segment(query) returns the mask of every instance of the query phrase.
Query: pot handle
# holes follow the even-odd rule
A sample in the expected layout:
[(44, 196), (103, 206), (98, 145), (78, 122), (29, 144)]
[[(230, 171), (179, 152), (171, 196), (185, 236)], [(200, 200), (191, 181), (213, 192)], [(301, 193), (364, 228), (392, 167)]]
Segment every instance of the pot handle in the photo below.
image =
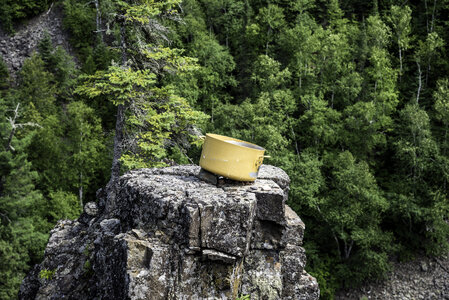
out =
[(261, 155), (261, 157), (260, 155), (258, 159), (257, 159), (255, 164), (256, 168), (259, 168), (262, 164), (264, 158), (271, 158), (271, 156)]
[(201, 135), (199, 135), (198, 138), (204, 141), (206, 137), (207, 136)]

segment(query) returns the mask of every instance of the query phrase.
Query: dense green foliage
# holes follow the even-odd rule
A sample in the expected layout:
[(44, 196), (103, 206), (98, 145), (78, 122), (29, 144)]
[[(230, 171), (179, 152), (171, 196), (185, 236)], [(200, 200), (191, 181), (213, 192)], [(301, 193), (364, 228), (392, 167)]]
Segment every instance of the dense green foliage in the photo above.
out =
[(383, 276), (389, 268), (389, 259), (393, 254), (404, 260), (421, 251), (431, 254), (444, 253), (448, 248), (448, 204), (447, 126), (448, 68), (445, 46), (449, 37), (446, 15), (449, 7), (448, 2), (356, 1), (321, 1), (303, 0), (293, 1), (186, 0), (184, 22), (176, 25), (172, 38), (176, 45), (187, 50), (187, 55), (198, 58), (200, 67), (193, 80), (177, 79), (180, 94), (213, 118), (206, 130), (244, 139), (265, 146), (273, 158), (270, 162), (285, 169), (292, 179), (289, 204), (304, 218), (307, 225), (305, 241), (309, 259), (308, 270), (319, 278), (323, 298), (331, 298), (336, 289)]
[[(66, 0), (58, 2), (64, 9), (64, 24), (77, 51), (78, 68), (63, 48), (54, 48), (48, 35), (43, 38), (36, 53), (26, 61), (14, 83), (0, 59), (0, 275), (0, 299), (13, 298), (25, 272), (40, 259), (49, 230), (59, 218), (76, 218), (83, 203), (95, 200), (95, 191), (106, 184), (110, 176), (114, 131), (124, 134), (121, 152), (122, 171), (133, 168), (196, 161), (198, 156), (193, 124), (202, 127), (203, 131), (225, 134), (264, 146), (273, 158), (266, 162), (283, 168), (292, 178), (289, 204), (304, 220), (307, 226), (305, 238), (309, 272), (318, 278), (323, 298), (331, 298), (336, 289), (385, 276), (392, 255), (407, 260), (421, 251), (434, 256), (448, 250), (449, 222), (449, 68), (446, 47), (449, 40), (449, 1), (413, 1), (303, 0), (287, 1), (203, 0), (165, 1)], [(49, 1), (0, 1), (2, 9), (0, 20), (3, 30), (13, 32), (13, 24), (47, 9)], [(123, 132), (116, 130), (116, 113), (122, 104), (125, 120)]]
[(14, 25), (21, 21), (25, 20), (28, 18), (35, 16), (49, 7), (49, 5), (54, 1), (50, 0), (0, 0), (0, 24), (3, 30), (9, 33), (14, 33)]

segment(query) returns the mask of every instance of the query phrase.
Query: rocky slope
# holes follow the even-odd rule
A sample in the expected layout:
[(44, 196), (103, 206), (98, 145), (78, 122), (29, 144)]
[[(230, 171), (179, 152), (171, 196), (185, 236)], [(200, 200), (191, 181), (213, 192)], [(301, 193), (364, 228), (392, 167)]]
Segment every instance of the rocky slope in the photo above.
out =
[(14, 77), (22, 66), (25, 59), (31, 56), (32, 53), (37, 50), (37, 46), (39, 42), (47, 31), (49, 33), (55, 46), (61, 46), (68, 52), (74, 54), (68, 40), (68, 34), (63, 28), (62, 20), (63, 18), (62, 8), (57, 5), (51, 7), (48, 11), (32, 19), (26, 24), (19, 27), (14, 36), (9, 36), (2, 32), (0, 27), (0, 53), (9, 69), (10, 74)]
[(437, 258), (419, 257), (412, 261), (408, 262), (398, 262), (394, 263), (392, 271), (386, 280), (367, 284), (359, 288), (350, 290), (342, 291), (336, 295), (336, 300), (351, 299), (357, 300), (360, 299), (383, 299), (387, 300), (394, 299), (404, 300), (413, 299), (418, 300), (449, 299), (449, 258), (447, 254), (446, 256)]
[(19, 299), (231, 299), (237, 296), (250, 295), (252, 299), (319, 299), (319, 289), (316, 280), (304, 271), (306, 259), (304, 250), (301, 246), (304, 230), (304, 222), (285, 204), (289, 187), (289, 177), (281, 170), (271, 166), (262, 166), (257, 180), (252, 184), (220, 180), (208, 173), (200, 172), (199, 166), (179, 166), (160, 169), (144, 169), (131, 172), (121, 177), (115, 191), (116, 201), (105, 209), (105, 200), (100, 191), (98, 204), (88, 203), (81, 217), (74, 221), (64, 220), (59, 222), (53, 230), (46, 249), (44, 261), (35, 267), (22, 283)]

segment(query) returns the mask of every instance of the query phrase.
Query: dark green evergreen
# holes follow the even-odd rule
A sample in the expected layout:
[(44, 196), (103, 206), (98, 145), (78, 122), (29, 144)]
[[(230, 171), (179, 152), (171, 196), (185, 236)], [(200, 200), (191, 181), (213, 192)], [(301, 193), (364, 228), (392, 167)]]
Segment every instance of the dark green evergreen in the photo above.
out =
[[(84, 202), (95, 201), (95, 191), (109, 181), (117, 104), (126, 104), (129, 109), (123, 111), (129, 148), (121, 158), (127, 168), (199, 161), (199, 148), (190, 146), (185, 137), (193, 122), (204, 131), (225, 134), (264, 146), (272, 158), (265, 161), (285, 169), (292, 179), (289, 204), (306, 222), (305, 246), (308, 258), (307, 270), (318, 278), (323, 299), (331, 299), (336, 289), (383, 277), (390, 268), (389, 258), (411, 259), (418, 253), (437, 255), (448, 251), (449, 225), (449, 54), (446, 50), (449, 40), (449, 1), (274, 0), (196, 0), (170, 1), (62, 0), (54, 3), (63, 7), (65, 28), (76, 51), (74, 60), (62, 47), (54, 47), (48, 34), (44, 36), (37, 50), (15, 76), (10, 76), (6, 64), (0, 59), (0, 276), (0, 299), (14, 299), (23, 274), (41, 257), (49, 230), (59, 218), (76, 218)], [(0, 0), (0, 25), (3, 31), (12, 34), (15, 26), (48, 9), (53, 1)], [(204, 117), (198, 110), (208, 115), (211, 121), (201, 124)]]

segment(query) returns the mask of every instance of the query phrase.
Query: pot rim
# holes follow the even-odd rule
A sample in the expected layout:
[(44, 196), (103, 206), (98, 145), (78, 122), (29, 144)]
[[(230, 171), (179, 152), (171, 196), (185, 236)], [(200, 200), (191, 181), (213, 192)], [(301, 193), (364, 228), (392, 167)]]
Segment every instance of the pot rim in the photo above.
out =
[[(252, 143), (242, 140), (231, 137), (226, 136), (212, 133), (206, 133), (206, 137), (209, 137), (218, 141), (219, 141), (231, 144), (243, 149), (250, 149), (258, 151), (266, 151), (266, 149), (256, 144)], [(229, 143), (227, 140), (238, 142), (254, 146), (255, 147), (248, 147), (246, 146), (233, 143)]]

